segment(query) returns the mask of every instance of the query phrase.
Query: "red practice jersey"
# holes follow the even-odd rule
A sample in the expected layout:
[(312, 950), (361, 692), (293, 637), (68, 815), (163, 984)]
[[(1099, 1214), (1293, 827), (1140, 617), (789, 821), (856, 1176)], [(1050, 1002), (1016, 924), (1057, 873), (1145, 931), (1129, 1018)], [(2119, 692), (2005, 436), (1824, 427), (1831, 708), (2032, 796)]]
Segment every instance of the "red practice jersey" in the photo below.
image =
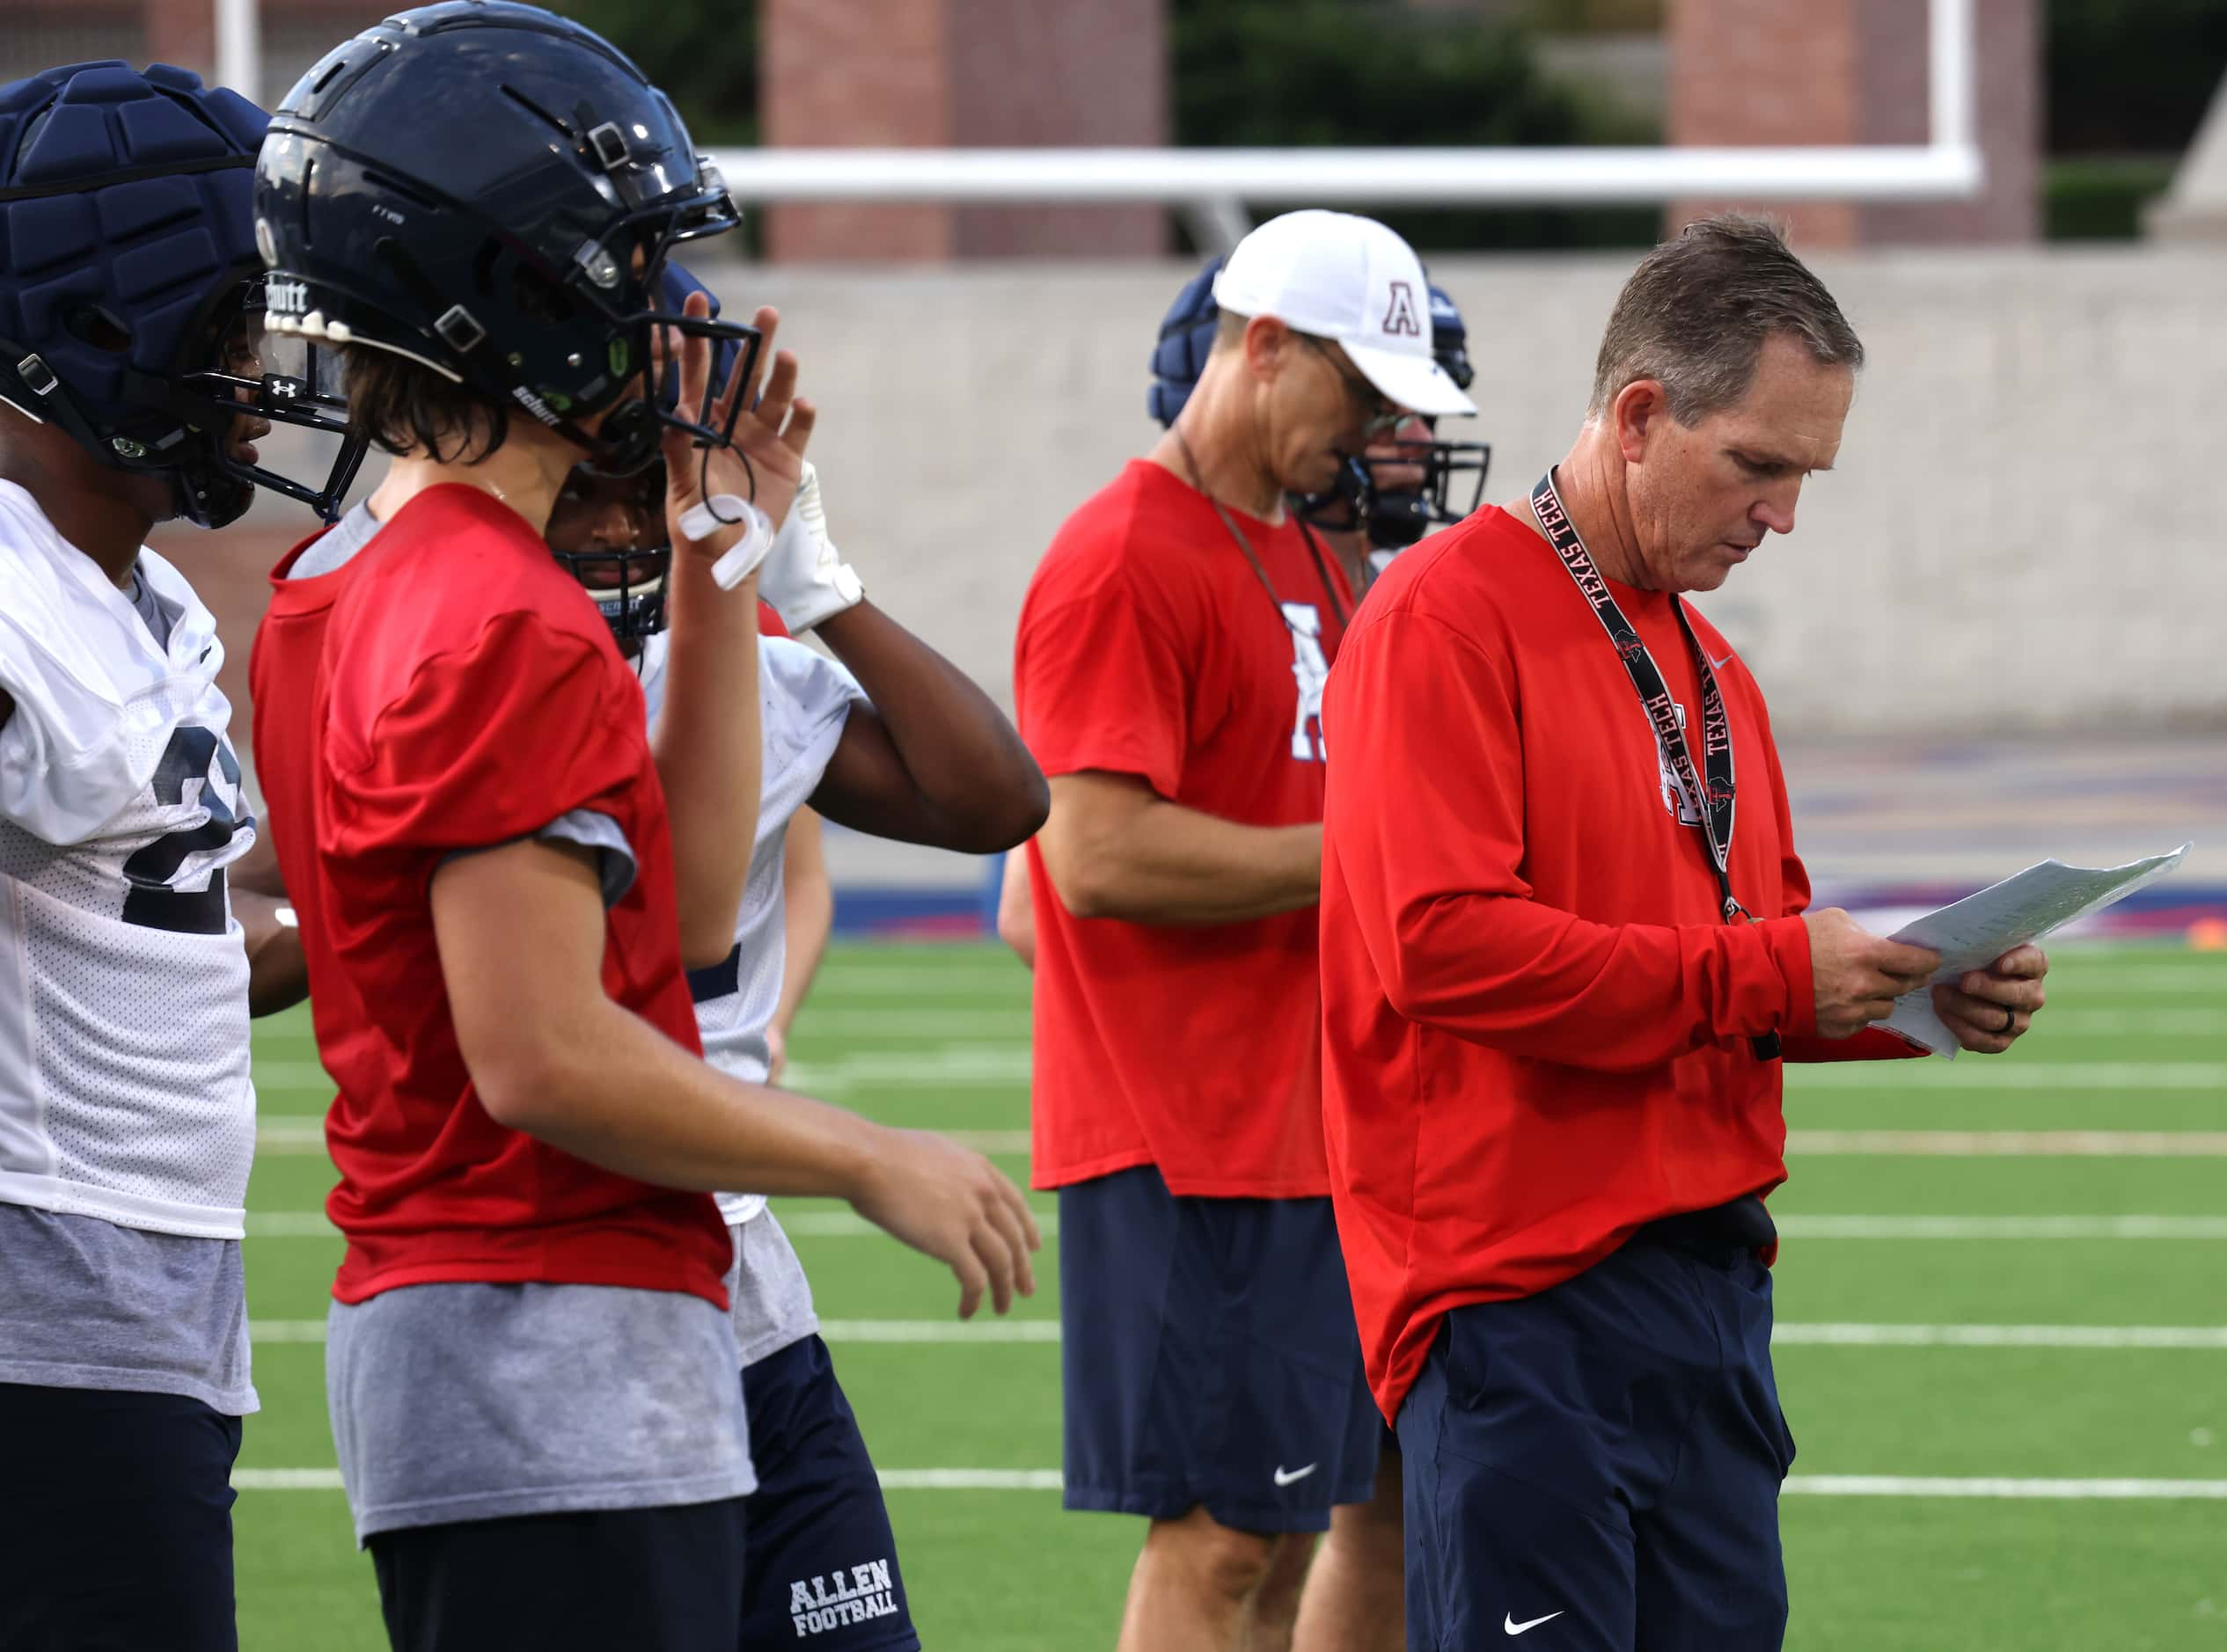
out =
[[(1249, 826), (1286, 826), (1321, 820), (1324, 772), (1320, 691), (1351, 598), (1327, 551), (1320, 566), (1296, 522), (1235, 517), (1276, 590), (1273, 600), (1206, 498), (1159, 464), (1139, 459), (1068, 518), (1035, 575), (1020, 621), (1015, 675), (1020, 731), (1048, 777), (1092, 771), (1138, 777), (1164, 800)], [(1028, 850), (1038, 942), (1034, 975), (1034, 1185), (1048, 1188), (1150, 1162), (1176, 1195), (1290, 1198), (1328, 1191), (1321, 1130), (1316, 917), (1312, 909), (1220, 926), (1169, 927), (1073, 916), (1059, 903), (1034, 844)]]
[(690, 1291), (724, 1307), (729, 1236), (711, 1195), (662, 1188), (609, 1173), (492, 1120), (478, 1101), (457, 1043), (436, 945), (429, 895), (431, 877), (448, 857), (530, 837), (575, 810), (604, 815), (621, 829), (637, 865), (632, 885), (607, 913), (604, 990), (693, 1054), (701, 1051), (679, 951), (671, 847), (639, 686), (586, 594), (518, 515), (479, 490), (447, 485), (418, 494), (338, 570), (297, 581), (283, 577), (299, 549), (281, 564), (250, 662), (259, 776), (307, 958), (319, 1055), (338, 1087), (326, 1133), (341, 1178), (326, 1210), (348, 1242), (334, 1294), (353, 1303), (399, 1286), (436, 1282), (560, 1282)]
[[(1326, 1128), (1338, 1223), (1374, 1393), (1389, 1418), (1422, 1367), (1442, 1314), (1462, 1303), (1533, 1295), (1599, 1262), (1645, 1221), (1771, 1190), (1784, 1178), (1781, 1064), (1754, 1056), (1751, 1035), (1782, 1034), (1788, 1060), (1910, 1054), (1887, 1034), (1830, 1044), (1817, 1038), (1805, 910), (1810, 886), (1794, 851), (1786, 793), (1760, 690), (1716, 630), (1693, 615), (1726, 702), (1739, 782), (1731, 885), (1762, 923), (1726, 925), (1692, 804), (1658, 752), (1652, 725), (1599, 621), (1546, 541), (1520, 517), (1489, 508), (1396, 559), (1358, 618), (1326, 694), (1331, 767), (1322, 912)], [(1609, 583), (1690, 719), (1698, 723), (1699, 680), (1668, 596)]]

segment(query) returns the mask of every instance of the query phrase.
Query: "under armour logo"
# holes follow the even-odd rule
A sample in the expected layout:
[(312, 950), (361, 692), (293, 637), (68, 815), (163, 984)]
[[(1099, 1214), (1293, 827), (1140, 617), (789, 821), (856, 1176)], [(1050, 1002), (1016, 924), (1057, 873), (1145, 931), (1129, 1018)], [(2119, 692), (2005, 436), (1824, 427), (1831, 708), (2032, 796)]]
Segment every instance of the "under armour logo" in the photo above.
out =
[(1422, 330), (1410, 283), (1404, 281), (1395, 281), (1390, 283), (1390, 299), (1382, 330), (1387, 334), (1422, 337)]

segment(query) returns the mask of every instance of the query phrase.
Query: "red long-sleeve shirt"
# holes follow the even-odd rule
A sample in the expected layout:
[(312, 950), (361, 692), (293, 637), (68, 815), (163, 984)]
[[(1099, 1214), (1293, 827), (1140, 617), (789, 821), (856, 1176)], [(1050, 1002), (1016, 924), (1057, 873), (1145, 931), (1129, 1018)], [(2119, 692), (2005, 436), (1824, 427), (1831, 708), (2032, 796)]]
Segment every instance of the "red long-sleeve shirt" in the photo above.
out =
[[(1528, 523), (1491, 508), (1396, 559), (1349, 631), (1326, 691), (1327, 802), (1322, 925), (1326, 1137), (1338, 1221), (1372, 1385), (1385, 1415), (1394, 1415), (1450, 1307), (1536, 1293), (1593, 1265), (1647, 1220), (1770, 1190), (1784, 1179), (1781, 1064), (1756, 1058), (1750, 1037), (1778, 1032), (1791, 1060), (1907, 1054), (1886, 1034), (1831, 1043), (1815, 1037), (1805, 873), (1795, 853), (1784, 786), (1759, 688), (1712, 626), (1693, 616), (1725, 699), (1740, 786), (1731, 883), (1758, 923), (1726, 925), (1702, 838), (1616, 653), (1558, 559)], [(1617, 599), (1696, 723), (1699, 683), (1668, 596), (1611, 583)]]

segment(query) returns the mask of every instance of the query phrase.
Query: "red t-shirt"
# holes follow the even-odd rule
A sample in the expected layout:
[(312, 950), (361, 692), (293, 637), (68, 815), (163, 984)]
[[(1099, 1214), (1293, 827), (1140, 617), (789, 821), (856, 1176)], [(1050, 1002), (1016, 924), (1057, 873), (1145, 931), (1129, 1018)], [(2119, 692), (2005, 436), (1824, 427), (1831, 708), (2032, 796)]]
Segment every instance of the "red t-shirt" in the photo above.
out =
[[(1047, 776), (1091, 771), (1139, 776), (1162, 799), (1246, 825), (1284, 826), (1322, 819), (1323, 771), (1319, 692), (1352, 601), (1329, 555), (1319, 567), (1298, 524), (1235, 515), (1285, 610), (1272, 601), (1207, 498), (1159, 464), (1139, 459), (1069, 517), (1034, 575), (1016, 641), (1015, 691), (1021, 732)], [(1034, 998), (1033, 1184), (1048, 1188), (1150, 1162), (1176, 1195), (1290, 1198), (1328, 1192), (1321, 1131), (1316, 920), (1312, 909), (1214, 927), (1161, 927), (1107, 918), (1076, 920), (1060, 903), (1033, 843), (1028, 857), (1037, 933)]]
[(639, 686), (587, 595), (516, 514), (477, 489), (443, 486), (418, 494), (356, 555), (336, 571), (297, 581), (283, 577), (302, 547), (281, 563), (250, 663), (258, 772), (308, 963), (319, 1056), (338, 1086), (326, 1135), (341, 1178), (326, 1209), (348, 1241), (334, 1295), (351, 1304), (399, 1286), (437, 1282), (559, 1282), (689, 1291), (724, 1307), (729, 1239), (713, 1198), (617, 1176), (492, 1120), (479, 1103), (459, 1051), (442, 977), (428, 896), (432, 874), (449, 856), (531, 836), (575, 809), (606, 816), (621, 829), (636, 863), (633, 883), (607, 913), (604, 991), (693, 1054), (701, 1050), (679, 952), (671, 847)]
[[(1780, 1032), (1790, 1061), (1910, 1054), (1887, 1034), (1830, 1043), (1815, 1037), (1805, 873), (1793, 847), (1786, 793), (1760, 690), (1716, 630), (1693, 615), (1726, 702), (1739, 784), (1731, 884), (1758, 924), (1725, 925), (1704, 845), (1616, 652), (1550, 547), (1524, 520), (1489, 508), (1396, 559), (1358, 618), (1326, 694), (1331, 750), (1322, 911), (1325, 1121), (1339, 1227), (1374, 1393), (1390, 1418), (1421, 1368), (1444, 1312), (1460, 1304), (1535, 1294), (1593, 1265), (1647, 1220), (1769, 1191), (1784, 1179), (1781, 1065), (1753, 1055), (1750, 1035)], [(1699, 682), (1668, 596), (1610, 585), (1696, 725)]]

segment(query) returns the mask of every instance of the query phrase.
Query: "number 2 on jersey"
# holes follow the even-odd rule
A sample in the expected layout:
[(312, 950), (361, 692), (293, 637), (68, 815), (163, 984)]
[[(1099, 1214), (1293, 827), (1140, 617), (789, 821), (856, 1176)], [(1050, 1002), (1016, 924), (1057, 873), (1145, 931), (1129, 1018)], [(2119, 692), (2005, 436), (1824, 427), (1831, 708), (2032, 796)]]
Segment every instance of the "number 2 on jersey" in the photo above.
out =
[(229, 744), (213, 730), (195, 726), (179, 726), (174, 729), (150, 784), (158, 804), (176, 807), (185, 803), (187, 781), (200, 781), (200, 801), (209, 817), (201, 825), (168, 833), (136, 851), (123, 863), (122, 871), (129, 885), (121, 916), (124, 923), (176, 932), (216, 934), (223, 932), (229, 919), (225, 874), (222, 867), (210, 872), (206, 889), (180, 891), (169, 886), (187, 857), (194, 852), (223, 848), (243, 824), (253, 826), (253, 818), (239, 816), (209, 778), (212, 761), (237, 796), (242, 773)]

